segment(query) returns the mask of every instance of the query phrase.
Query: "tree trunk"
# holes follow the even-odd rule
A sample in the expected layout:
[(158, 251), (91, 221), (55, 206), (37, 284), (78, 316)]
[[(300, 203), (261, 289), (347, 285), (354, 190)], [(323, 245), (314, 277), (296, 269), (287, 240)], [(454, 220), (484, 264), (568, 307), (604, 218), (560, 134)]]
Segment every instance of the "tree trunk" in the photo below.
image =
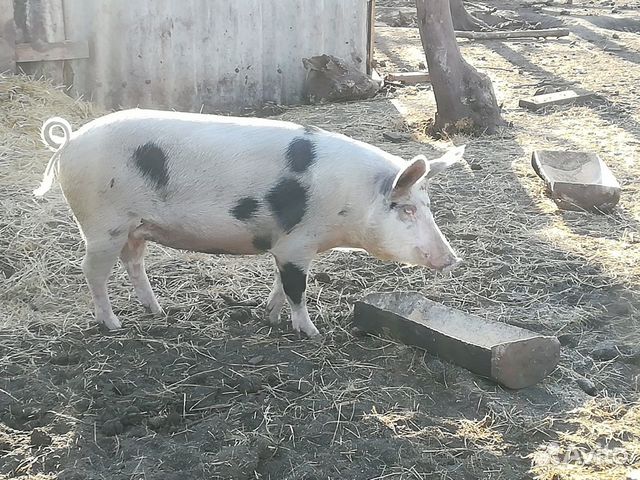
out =
[(495, 132), (498, 125), (504, 125), (490, 79), (485, 75), (480, 73), (463, 59), (455, 37), (450, 9), (449, 0), (416, 0), (419, 30), (426, 56), (429, 73), (437, 105), (437, 110), (432, 131), (435, 134), (460, 132), (478, 134)]
[(450, 0), (450, 10), (453, 22), (454, 29), (460, 31), (480, 31), (489, 29), (488, 25), (470, 14), (468, 12), (464, 6), (462, 0)]

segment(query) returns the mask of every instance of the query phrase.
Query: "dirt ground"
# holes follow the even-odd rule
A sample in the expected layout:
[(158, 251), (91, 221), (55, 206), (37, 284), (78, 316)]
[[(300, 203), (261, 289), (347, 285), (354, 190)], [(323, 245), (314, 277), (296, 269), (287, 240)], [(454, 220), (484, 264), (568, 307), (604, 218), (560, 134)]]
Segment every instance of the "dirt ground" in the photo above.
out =
[[(311, 314), (325, 338), (320, 344), (296, 337), (285, 322), (276, 330), (264, 322), (263, 308), (272, 280), (272, 262), (268, 257), (237, 258), (189, 253), (152, 246), (146, 262), (151, 282), (168, 314), (160, 319), (143, 313), (120, 265), (110, 283), (114, 309), (125, 325), (120, 332), (106, 333), (92, 323), (89, 294), (79, 267), (84, 247), (58, 187), (41, 200), (32, 198), (49, 155), (38, 139), (39, 126), (51, 115), (64, 114), (76, 127), (103, 112), (25, 78), (0, 78), (0, 479), (356, 479), (631, 479), (640, 474), (640, 292), (640, 166), (640, 12), (633, 2), (572, 2), (523, 3), (489, 2), (504, 17), (570, 27), (570, 37), (545, 40), (459, 42), (466, 60), (491, 77), (509, 127), (492, 136), (435, 141), (422, 134), (436, 107), (429, 85), (397, 89), (365, 102), (289, 108), (277, 117), (339, 131), (408, 158), (421, 152), (432, 158), (452, 144), (467, 143), (466, 161), (432, 183), (432, 201), (437, 221), (466, 264), (448, 275), (376, 260), (361, 253), (333, 252), (321, 255), (312, 267), (308, 295)], [(560, 365), (546, 380), (531, 388), (513, 392), (422, 351), (386, 339), (354, 334), (351, 325), (352, 304), (371, 291), (415, 290), (447, 306), (559, 337), (563, 346)], [(609, 215), (558, 211), (529, 165), (532, 150), (541, 148), (576, 149), (599, 152), (624, 187), (619, 206)], [(375, 55), (381, 72), (419, 69), (424, 59), (416, 29), (378, 26)], [(591, 105), (559, 108), (535, 115), (518, 107), (518, 99), (542, 88), (580, 88), (598, 93), (603, 99)], [(413, 140), (400, 144), (387, 143), (381, 135), (387, 131), (410, 132)], [(395, 8), (412, 2), (379, 0), (380, 7)]]

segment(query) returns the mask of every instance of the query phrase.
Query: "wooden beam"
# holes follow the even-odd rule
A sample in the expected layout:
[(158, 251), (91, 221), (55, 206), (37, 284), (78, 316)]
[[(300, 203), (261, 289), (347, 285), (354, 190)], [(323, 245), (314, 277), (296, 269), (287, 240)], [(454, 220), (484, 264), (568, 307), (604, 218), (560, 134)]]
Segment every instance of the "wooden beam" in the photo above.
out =
[(428, 72), (418, 71), (415, 72), (392, 72), (386, 75), (386, 79), (389, 81), (394, 81), (401, 82), (407, 85), (414, 85), (418, 83), (430, 83), (430, 78)]
[(16, 33), (14, 19), (13, 0), (0, 0), (0, 73), (8, 72), (12, 73), (16, 73), (16, 54), (15, 47)]
[(89, 58), (89, 49), (87, 41), (76, 42), (65, 41), (54, 43), (22, 43), (16, 45), (16, 62), (21, 63), (77, 59), (85, 58)]
[(355, 303), (354, 312), (354, 326), (366, 332), (388, 336), (407, 344), (419, 347), (512, 389), (524, 388), (536, 384), (554, 370), (560, 358), (560, 344), (556, 337), (542, 335), (501, 322), (487, 320), (434, 302), (414, 292), (394, 292), (390, 293), (374, 293)]
[(563, 28), (555, 28), (551, 29), (530, 30), (514, 31), (501, 31), (485, 32), (463, 31), (456, 31), (455, 34), (457, 38), (463, 38), (475, 40), (510, 39), (540, 37), (560, 37), (569, 35), (570, 33), (569, 29)]
[(596, 95), (592, 93), (577, 93), (572, 90), (564, 90), (566, 91), (555, 92), (547, 94), (537, 95), (519, 100), (519, 106), (534, 111), (540, 110), (548, 107), (562, 105), (583, 103), (597, 99)]

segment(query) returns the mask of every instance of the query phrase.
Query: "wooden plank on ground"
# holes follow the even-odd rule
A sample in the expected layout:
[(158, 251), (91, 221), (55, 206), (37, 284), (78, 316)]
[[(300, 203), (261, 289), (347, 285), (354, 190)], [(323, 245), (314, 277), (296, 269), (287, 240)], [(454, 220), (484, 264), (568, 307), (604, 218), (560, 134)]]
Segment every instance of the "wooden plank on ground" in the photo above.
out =
[(77, 42), (65, 41), (64, 42), (46, 43), (24, 43), (16, 45), (16, 59), (18, 63), (23, 63), (45, 61), (80, 59), (89, 57), (89, 50), (88, 43), (84, 41)]
[(493, 31), (485, 32), (463, 31), (456, 31), (455, 34), (457, 38), (464, 38), (474, 40), (490, 40), (526, 38), (551, 37), (560, 37), (569, 35), (570, 33), (569, 29), (563, 28), (554, 28), (552, 29), (529, 30), (507, 31)]
[(420, 71), (414, 72), (393, 72), (386, 75), (386, 79), (389, 81), (401, 82), (408, 85), (414, 85), (420, 83), (426, 83), (430, 82), (430, 77), (428, 73)]
[(15, 47), (16, 33), (15, 28), (14, 17), (13, 0), (0, 0), (0, 73), (8, 72), (12, 73), (16, 73)]
[(540, 95), (537, 95), (519, 100), (519, 106), (535, 111), (552, 106), (572, 104), (582, 103), (587, 101), (596, 99), (596, 96), (592, 93), (577, 93), (571, 89), (563, 91)]
[(540, 335), (527, 330), (500, 322), (489, 321), (431, 301), (417, 293), (409, 292), (377, 293), (369, 295), (362, 301), (356, 302), (354, 310), (354, 323), (356, 327), (367, 332), (390, 336), (406, 344), (417, 346), (510, 388), (517, 389), (534, 385), (554, 370), (559, 360), (560, 344), (556, 337)]

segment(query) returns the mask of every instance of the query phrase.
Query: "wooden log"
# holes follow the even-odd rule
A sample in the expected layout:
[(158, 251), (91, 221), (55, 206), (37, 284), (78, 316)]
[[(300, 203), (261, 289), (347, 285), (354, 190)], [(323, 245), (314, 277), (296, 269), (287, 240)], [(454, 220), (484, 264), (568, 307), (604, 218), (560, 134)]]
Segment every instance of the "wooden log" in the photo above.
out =
[(614, 208), (619, 201), (621, 192), (620, 184), (608, 167), (597, 154), (588, 152), (553, 151), (539, 150), (532, 153), (532, 166), (537, 174), (544, 180), (551, 197), (559, 207), (566, 210), (589, 211), (600, 211), (605, 212)]
[(540, 335), (530, 331), (503, 323), (486, 320), (431, 301), (417, 293), (409, 292), (396, 292), (387, 294), (377, 293), (369, 295), (362, 301), (356, 302), (354, 310), (354, 323), (356, 327), (370, 333), (387, 335), (409, 345), (417, 346), (481, 375), (490, 378), (508, 388), (517, 389), (534, 385), (553, 371), (559, 361), (560, 344), (556, 337)]
[(24, 43), (16, 45), (16, 58), (18, 63), (78, 59), (85, 58), (89, 58), (89, 48), (87, 42), (78, 42), (64, 41), (66, 42), (46, 43)]
[(395, 82), (393, 81), (401, 82), (407, 85), (412, 85), (420, 83), (425, 83), (430, 82), (430, 78), (428, 72), (415, 71), (417, 72), (393, 72), (386, 75), (386, 80), (388, 81)]
[(563, 28), (555, 28), (551, 29), (530, 30), (512, 31), (494, 31), (486, 32), (464, 31), (456, 31), (455, 34), (457, 38), (464, 38), (474, 40), (515, 39), (521, 38), (556, 37), (568, 36), (570, 33), (569, 29)]
[(552, 106), (572, 104), (582, 103), (587, 101), (596, 99), (595, 95), (591, 93), (583, 93), (579, 94), (572, 90), (566, 90), (564, 91), (551, 93), (547, 94), (537, 95), (519, 100), (519, 106), (535, 111)]
[(14, 19), (13, 0), (0, 0), (0, 73), (16, 73), (15, 47), (16, 39), (16, 33)]

